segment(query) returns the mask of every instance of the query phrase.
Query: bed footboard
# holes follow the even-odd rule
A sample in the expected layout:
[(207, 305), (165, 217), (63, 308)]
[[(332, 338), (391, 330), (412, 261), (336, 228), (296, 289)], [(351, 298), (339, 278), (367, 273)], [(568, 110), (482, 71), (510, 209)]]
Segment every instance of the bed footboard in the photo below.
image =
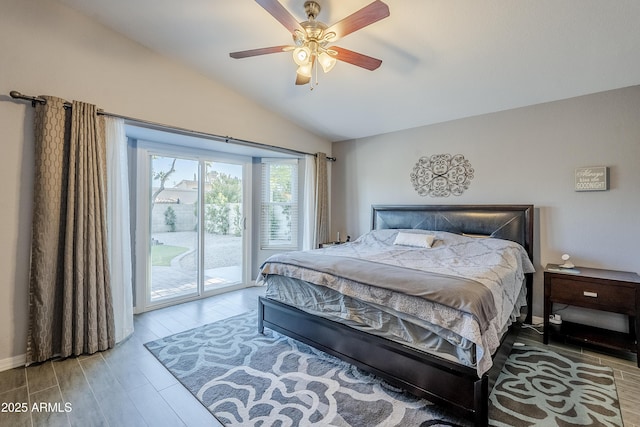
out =
[(258, 327), (261, 334), (266, 327), (310, 345), (377, 375), (391, 384), (402, 388), (417, 396), (422, 397), (434, 403), (446, 406), (474, 421), (477, 426), (486, 426), (488, 422), (488, 400), (490, 389), (498, 375), (507, 356), (515, 339), (515, 335), (511, 334), (505, 339), (499, 351), (503, 356), (496, 358), (496, 366), (488, 373), (479, 378), (475, 369), (463, 366), (439, 357), (415, 350), (389, 340), (357, 330), (333, 321), (311, 315), (288, 305), (272, 300), (259, 297)]

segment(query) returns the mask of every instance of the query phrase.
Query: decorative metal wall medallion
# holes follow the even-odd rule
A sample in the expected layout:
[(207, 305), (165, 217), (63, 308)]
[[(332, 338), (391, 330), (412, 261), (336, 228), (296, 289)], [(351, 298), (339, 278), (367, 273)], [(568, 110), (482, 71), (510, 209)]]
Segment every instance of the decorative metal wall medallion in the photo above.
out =
[(471, 180), (474, 176), (474, 170), (469, 161), (460, 154), (455, 155), (445, 154), (438, 154), (434, 155), (421, 157), (414, 167), (410, 177), (412, 184), (420, 196), (443, 197), (447, 197), (452, 194), (459, 197), (469, 187)]

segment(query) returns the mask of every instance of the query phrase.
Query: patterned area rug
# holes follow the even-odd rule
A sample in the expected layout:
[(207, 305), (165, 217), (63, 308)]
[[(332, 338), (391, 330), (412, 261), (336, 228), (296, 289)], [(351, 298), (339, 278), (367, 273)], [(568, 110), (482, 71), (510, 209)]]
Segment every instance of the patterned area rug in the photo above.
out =
[[(145, 345), (171, 373), (225, 426), (463, 426), (470, 425), (425, 400), (417, 398), (332, 356), (269, 330), (263, 335), (257, 334), (257, 314), (252, 312), (150, 342)], [(490, 424), (497, 426), (557, 426), (584, 425), (622, 426), (617, 394), (611, 369), (581, 362), (544, 349), (521, 347), (514, 349), (498, 380), (491, 397), (490, 410)]]

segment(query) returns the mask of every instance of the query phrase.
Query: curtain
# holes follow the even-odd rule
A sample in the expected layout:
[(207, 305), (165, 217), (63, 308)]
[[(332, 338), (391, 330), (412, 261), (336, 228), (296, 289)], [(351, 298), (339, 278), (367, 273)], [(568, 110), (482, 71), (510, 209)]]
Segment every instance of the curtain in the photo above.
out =
[(127, 140), (125, 129), (124, 120), (119, 118), (105, 117), (106, 137), (106, 158), (108, 191), (107, 192), (107, 226), (108, 250), (113, 306), (116, 344), (133, 333), (132, 258), (130, 227), (130, 211), (128, 177)]
[(316, 157), (312, 155), (305, 155), (304, 197), (303, 202), (303, 210), (304, 214), (303, 221), (303, 250), (308, 250), (316, 248), (319, 242), (316, 242), (316, 211), (315, 207), (316, 183)]
[(36, 104), (34, 129), (35, 133), (34, 197), (30, 278), (30, 319), (27, 341), (27, 364), (44, 361), (56, 356), (64, 357), (103, 350), (115, 346), (113, 313), (106, 242), (106, 194), (104, 118), (98, 115), (95, 105), (74, 101), (71, 110), (64, 109), (64, 100), (45, 96), (46, 104)]
[(328, 184), (327, 164), (326, 153), (316, 153), (316, 244), (318, 244), (330, 241), (329, 218)]

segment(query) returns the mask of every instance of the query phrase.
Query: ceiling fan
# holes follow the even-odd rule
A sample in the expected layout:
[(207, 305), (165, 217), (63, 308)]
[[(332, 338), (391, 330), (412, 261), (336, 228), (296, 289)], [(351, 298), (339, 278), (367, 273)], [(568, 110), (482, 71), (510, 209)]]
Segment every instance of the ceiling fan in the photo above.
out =
[(389, 16), (389, 8), (384, 2), (377, 0), (329, 27), (316, 19), (320, 11), (320, 5), (315, 1), (305, 1), (304, 5), (307, 21), (299, 22), (290, 14), (278, 0), (257, 0), (255, 1), (291, 32), (294, 44), (275, 46), (229, 53), (231, 58), (238, 59), (274, 53), (292, 51), (294, 61), (298, 66), (297, 70), (296, 85), (304, 85), (310, 83), (312, 76), (312, 72), (315, 67), (317, 85), (317, 65), (318, 63), (326, 74), (335, 66), (337, 60), (345, 62), (370, 70), (375, 70), (382, 64), (381, 60), (337, 46), (330, 45), (343, 37)]

